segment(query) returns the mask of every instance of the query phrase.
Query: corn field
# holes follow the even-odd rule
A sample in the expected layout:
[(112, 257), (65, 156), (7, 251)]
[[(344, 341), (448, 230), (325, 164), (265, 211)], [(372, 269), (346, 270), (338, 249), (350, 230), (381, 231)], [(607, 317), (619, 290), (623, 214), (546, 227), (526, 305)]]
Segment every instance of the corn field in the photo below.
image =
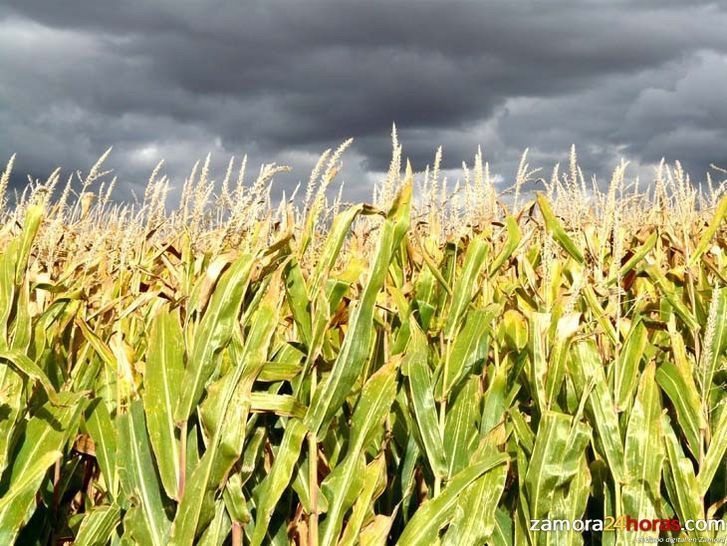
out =
[[(541, 180), (524, 157), (510, 190), (499, 191), (480, 153), (454, 186), (441, 175), (441, 152), (427, 171), (414, 174), (395, 138), (391, 167), (368, 204), (351, 204), (331, 195), (345, 146), (323, 154), (302, 194), (272, 202), (271, 183), (283, 167), (265, 164), (248, 184), (244, 164), (231, 160), (223, 179), (213, 182), (208, 161), (196, 165), (170, 208), (171, 182), (155, 168), (142, 199), (127, 205), (110, 198), (115, 182), (100, 160), (86, 175), (76, 174), (64, 186), (58, 171), (11, 200), (6, 197), (12, 159), (0, 183), (0, 544), (149, 545), (492, 545), (619, 545), (659, 537), (727, 542), (727, 530), (628, 530), (623, 519), (723, 519), (727, 497), (727, 200), (724, 182), (709, 179), (708, 188), (694, 186), (679, 165), (662, 164), (650, 184), (629, 180), (627, 164), (619, 164), (605, 189), (585, 180), (573, 152), (569, 166)], [(601, 519), (615, 524), (608, 531), (531, 531), (532, 520)]]

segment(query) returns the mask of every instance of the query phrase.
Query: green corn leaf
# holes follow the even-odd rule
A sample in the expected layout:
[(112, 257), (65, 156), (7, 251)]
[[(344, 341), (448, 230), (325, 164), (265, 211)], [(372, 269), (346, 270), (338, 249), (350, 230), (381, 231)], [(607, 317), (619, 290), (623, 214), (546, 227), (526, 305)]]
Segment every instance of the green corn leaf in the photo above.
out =
[(188, 419), (193, 407), (200, 399), (206, 382), (214, 370), (219, 353), (227, 344), (232, 336), (235, 323), (238, 317), (254, 261), (253, 257), (247, 255), (237, 260), (221, 276), (195, 334), (194, 343), (185, 372), (181, 387), (181, 391), (174, 415), (176, 423), (180, 423)]
[(165, 492), (170, 498), (178, 499), (178, 487), (180, 476), (180, 447), (174, 420), (174, 408), (179, 398), (184, 374), (184, 350), (182, 329), (177, 314), (164, 308), (152, 321), (149, 337), (149, 347), (147, 353), (144, 382), (145, 386), (142, 394), (149, 432), (149, 437)]
[[(549, 516), (551, 518), (572, 521), (582, 519), (587, 506), (591, 483), (591, 474), (584, 454), (581, 458), (579, 468), (567, 487), (558, 489), (554, 497), (553, 508)], [(581, 546), (583, 542), (582, 534), (572, 530), (558, 530), (553, 532), (537, 533), (538, 544), (565, 546)]]
[(495, 513), (499, 501), (504, 489), (507, 476), (508, 464), (496, 467), (470, 484), (461, 495), (456, 507), (454, 518), (443, 538), (442, 546), (480, 546), (488, 539), (493, 532), (496, 524)]
[(709, 488), (720, 466), (724, 466), (725, 458), (727, 451), (727, 407), (723, 404), (722, 408), (719, 412), (719, 417), (713, 430), (711, 442), (706, 453), (704, 460), (701, 465), (698, 477), (699, 491), (700, 495), (704, 496)]
[(105, 546), (109, 541), (114, 531), (120, 522), (120, 508), (116, 505), (109, 505), (105, 506), (98, 506), (91, 509), (84, 517), (74, 542), (74, 546)]
[(117, 432), (106, 405), (102, 398), (97, 398), (89, 404), (85, 417), (86, 427), (95, 445), (96, 459), (107, 488), (113, 499), (118, 495), (118, 479), (116, 459), (117, 453)]
[(388, 539), (394, 520), (393, 516), (379, 515), (375, 516), (372, 522), (363, 529), (359, 538), (360, 546), (384, 546), (388, 543)]
[(578, 330), (580, 317), (580, 313), (568, 313), (558, 319), (555, 336), (548, 360), (548, 369), (545, 384), (545, 400), (547, 408), (552, 408), (556, 407), (556, 399), (563, 386), (563, 381), (566, 369), (566, 362), (571, 339)]
[(727, 350), (727, 287), (713, 289), (712, 294), (713, 300), (711, 304), (707, 325), (705, 331), (705, 344), (702, 350), (702, 360), (700, 364), (702, 375), (701, 381), (703, 398), (709, 401), (709, 396), (713, 388), (713, 378), (719, 367), (719, 363)]
[(286, 264), (284, 274), (286, 294), (286, 298), (296, 324), (300, 331), (301, 341), (310, 346), (312, 333), (311, 319), (310, 296), (303, 273), (299, 264), (295, 259), (292, 259)]
[(337, 215), (333, 220), (331, 227), (316, 264), (311, 280), (311, 294), (316, 294), (322, 285), (323, 280), (327, 278), (339, 255), (346, 236), (353, 222), (359, 215), (363, 209), (363, 205), (354, 205)]
[(402, 365), (402, 372), (407, 378), (409, 397), (425, 452), (431, 468), (435, 475), (441, 477), (446, 476), (447, 471), (445, 463), (445, 457), (431, 381), (431, 374), (428, 363), (428, 354), (426, 337), (415, 322), (411, 320), (411, 333), (409, 342)]
[(138, 542), (152, 546), (166, 546), (169, 534), (170, 522), (164, 509), (162, 490), (157, 475), (148, 438), (143, 408), (140, 399), (131, 403), (126, 414), (116, 417), (119, 429), (119, 448), (117, 459), (121, 484), (132, 503), (131, 515), (127, 514), (124, 520), (124, 525), (130, 524), (132, 534)]
[(278, 501), (289, 483), (296, 463), (300, 456), (301, 447), (307, 431), (302, 421), (291, 419), (287, 424), (286, 430), (281, 444), (269, 473), (254, 494), (258, 498), (254, 532), (250, 540), (252, 545), (259, 546), (265, 540), (269, 524)]
[(278, 362), (271, 361), (266, 363), (258, 378), (259, 381), (266, 382), (291, 381), (297, 376), (301, 375), (303, 367), (298, 364)]
[(701, 440), (700, 429), (705, 426), (701, 412), (701, 408), (693, 382), (684, 372), (671, 362), (663, 362), (656, 372), (656, 380), (674, 406), (680, 428), (687, 439), (689, 447), (693, 454), (699, 454)]
[(607, 285), (611, 285), (616, 283), (618, 279), (622, 278), (644, 259), (649, 252), (654, 248), (658, 239), (658, 232), (654, 231), (648, 238), (645, 243), (633, 252), (633, 254), (626, 263), (622, 265), (616, 273), (608, 278)]
[(14, 240), (7, 245), (4, 253), (0, 254), (0, 349), (6, 349), (8, 346), (8, 334), (10, 317), (14, 307), (15, 291), (16, 257), (17, 249), (20, 244), (18, 240)]
[(345, 529), (337, 546), (355, 546), (358, 537), (363, 523), (367, 513), (370, 509), (372, 503), (375, 499), (382, 491), (386, 483), (386, 462), (384, 456), (379, 456), (367, 465), (363, 478), (363, 487), (354, 505), (351, 515), (348, 519)]
[[(691, 460), (685, 456), (675, 433), (667, 416), (663, 416), (663, 425), (668, 465), (665, 474), (665, 481), (670, 503), (681, 521), (703, 519), (705, 516), (704, 509), (693, 467)], [(709, 536), (706, 532), (692, 531), (688, 536), (698, 538), (705, 538)]]
[(497, 339), (498, 343), (503, 344), (505, 349), (510, 349), (517, 352), (522, 351), (527, 345), (529, 340), (528, 335), (528, 324), (524, 316), (519, 312), (513, 309), (508, 309), (498, 318)]
[(83, 336), (98, 354), (102, 361), (111, 371), (116, 372), (117, 364), (116, 358), (107, 344), (95, 333), (94, 333), (86, 322), (80, 318), (77, 323)]
[(397, 370), (394, 364), (387, 364), (371, 376), (365, 385), (355, 409), (351, 424), (351, 436), (348, 450), (340, 465), (336, 467), (323, 483), (322, 490), (329, 502), (328, 511), (321, 530), (320, 545), (330, 546), (337, 542), (342, 526), (343, 516), (350, 505), (346, 501), (350, 498), (352, 484), (356, 475), (354, 471), (364, 450), (387, 414), (396, 394), (396, 386)]
[(305, 418), (305, 424), (309, 430), (318, 433), (324, 422), (338, 410), (358, 378), (369, 355), (373, 338), (374, 310), (377, 296), (383, 286), (389, 266), (395, 251), (408, 226), (411, 197), (411, 183), (403, 187), (381, 228), (380, 238), (367, 282), (360, 300), (351, 313), (348, 329), (338, 356), (329, 375), (320, 385)]
[(720, 227), (723, 226), (725, 219), (727, 216), (727, 194), (720, 199), (714, 214), (707, 228), (702, 235), (694, 251), (691, 255), (689, 262), (690, 267), (694, 265), (704, 253)]
[(224, 502), (218, 499), (215, 503), (215, 514), (211, 522), (200, 538), (198, 546), (222, 546), (230, 533), (232, 527), (229, 515), (227, 513)]
[(513, 515), (514, 531), (515, 544), (533, 544), (534, 541), (530, 531), (531, 510), (526, 493), (526, 478), (529, 465), (528, 455), (522, 448), (522, 444), (518, 444), (516, 451), (517, 473), (518, 488), (516, 509)]
[(446, 374), (442, 380), (442, 398), (447, 398), (452, 390), (458, 385), (459, 381), (471, 371), (477, 360), (482, 360), (486, 357), (488, 336), (495, 318), (500, 310), (499, 306), (493, 304), (484, 310), (476, 309), (466, 314), (464, 326), (457, 334), (452, 344), (447, 365)]
[(523, 418), (522, 414), (516, 408), (511, 408), (509, 411), (510, 420), (513, 427), (514, 434), (520, 447), (521, 447), (529, 454), (531, 454), (533, 450), (535, 441), (535, 435)]
[(453, 339), (466, 309), (470, 303), (477, 287), (477, 280), (484, 264), (488, 249), (483, 237), (475, 237), (467, 247), (461, 274), (457, 278), (453, 288), (451, 304), (446, 320), (443, 332), (446, 339)]
[[(62, 452), (55, 450), (44, 453), (28, 464), (23, 474), (18, 476), (10, 484), (8, 488), (0, 498), (0, 536), (8, 537), (11, 536), (8, 530), (9, 525), (14, 525), (19, 515), (12, 508), (15, 503), (20, 503), (31, 494), (34, 494), (38, 488), (40, 482), (45, 475), (49, 467), (62, 456)], [(22, 504), (27, 504), (27, 501)]]
[(502, 365), (493, 374), (489, 374), (491, 381), (483, 397), (483, 404), (482, 415), (480, 423), (480, 439), (484, 438), (491, 430), (503, 421), (507, 408), (506, 404), (507, 374), (507, 370), (506, 366)]
[(49, 466), (59, 457), (68, 438), (75, 434), (79, 419), (86, 403), (78, 394), (62, 393), (58, 398), (58, 404), (47, 403), (29, 420), (17, 452), (13, 456), (0, 486), (0, 544), (13, 544), (21, 526), (25, 524), (34, 511), (36, 494)]
[(3, 393), (0, 405), (2, 412), (2, 418), (0, 418), (0, 476), (9, 463), (9, 456), (14, 444), (14, 432), (16, 424), (24, 411), (23, 402), (25, 388), (24, 387), (26, 381), (23, 376), (12, 367), (5, 365), (0, 365), (0, 392)]
[(499, 508), (495, 512), (495, 525), (491, 536), (486, 544), (489, 546), (511, 546), (514, 544), (513, 539), (513, 523), (511, 518), (505, 511)]
[[(398, 467), (400, 482), (400, 487), (396, 488), (397, 493), (400, 494), (404, 524), (408, 523), (408, 510), (414, 500), (413, 496), (416, 483), (416, 472), (421, 453), (418, 443), (412, 433), (407, 440), (402, 459)], [(410, 425), (409, 429), (413, 428)]]
[(528, 494), (530, 517), (540, 519), (549, 513), (557, 488), (567, 485), (579, 470), (581, 458), (591, 436), (589, 427), (582, 423), (573, 423), (573, 418), (565, 414), (547, 411), (542, 417), (539, 425), (533, 450), (524, 480), (525, 488)]
[(217, 409), (213, 412), (216, 416), (211, 420), (214, 424), (207, 443), (207, 448), (187, 480), (188, 486), (178, 508), (173, 526), (170, 544), (177, 546), (192, 546), (199, 531), (214, 516), (211, 507), (212, 493), (239, 456), (245, 432), (246, 415), (249, 410), (249, 398), (252, 385), (267, 361), (267, 352), (278, 316), (280, 304), (280, 293), (275, 283), (271, 283), (265, 296), (254, 313), (244, 346), (239, 352), (235, 351), (236, 343), (231, 344), (235, 355), (235, 368), (221, 381), (221, 388), (215, 399)]
[(601, 306), (594, 291), (592, 286), (586, 285), (582, 291), (586, 302), (594, 317), (605, 333), (606, 333), (613, 344), (619, 343), (619, 338), (615, 328)]
[(429, 254), (424, 243), (420, 242), (421, 256), (429, 271), (430, 277), (420, 273), (420, 294), (423, 295), (426, 293), (430, 292), (433, 287), (433, 283), (431, 283), (431, 277), (437, 280), (439, 284), (446, 293), (447, 295), (451, 297), (453, 293), (448, 281), (444, 277), (435, 262)]
[(263, 444), (266, 438), (266, 429), (263, 427), (257, 427), (250, 437), (246, 440), (242, 461), (239, 467), (239, 477), (241, 481), (241, 486), (247, 482), (253, 474), (259, 462), (260, 455), (263, 448)]
[(695, 331), (699, 330), (699, 324), (693, 313), (687, 307), (680, 298), (680, 297), (669, 285), (668, 281), (657, 265), (653, 264), (646, 267), (645, 270), (654, 283), (659, 289), (679, 317), (682, 319), (689, 329)]
[(566, 252), (580, 264), (584, 264), (585, 260), (583, 255), (578, 247), (568, 235), (553, 211), (549, 203), (543, 194), (538, 193), (536, 199), (545, 223), (547, 230)]
[(44, 213), (42, 206), (38, 205), (31, 205), (26, 209), (22, 236), (16, 263), (15, 280), (16, 285), (20, 285), (22, 279), (25, 275), (32, 246), (42, 221)]
[(428, 545), (435, 541), (441, 529), (450, 522), (455, 515), (454, 510), (458, 503), (461, 495), (466, 488), (484, 474), (508, 462), (508, 457), (503, 454), (490, 456), (471, 465), (456, 475), (452, 479), (439, 495), (419, 508), (402, 533), (397, 543), (402, 546)]
[(313, 323), (313, 329), (305, 360), (305, 364), (301, 372), (298, 388), (309, 375), (309, 371), (312, 364), (319, 356), (326, 340), (325, 335), (331, 319), (334, 313), (345, 293), (350, 288), (348, 284), (335, 280), (331, 280), (326, 286), (325, 290), (320, 290), (317, 295), (315, 303)]
[(507, 238), (504, 246), (492, 263), (489, 268), (489, 277), (492, 278), (499, 271), (502, 266), (512, 255), (517, 248), (522, 238), (522, 234), (516, 218), (511, 215), (505, 219), (507, 230)]
[(26, 355), (30, 346), (33, 332), (32, 325), (32, 320), (30, 314), (30, 289), (28, 279), (24, 279), (18, 288), (17, 293), (17, 300), (13, 330), (13, 338), (11, 344), (13, 350)]
[(550, 325), (550, 321), (551, 317), (550, 313), (541, 313), (535, 312), (529, 318), (529, 336), (530, 368), (529, 378), (531, 385), (532, 398), (543, 412), (547, 407), (545, 391), (545, 385), (547, 370), (547, 331)]
[(452, 405), (448, 409), (445, 421), (444, 436), (443, 441), (447, 466), (447, 477), (451, 477), (466, 467), (477, 444), (480, 403), (479, 377), (470, 377), (456, 394)]
[(243, 484), (243, 479), (239, 473), (234, 473), (228, 479), (223, 494), (223, 498), (227, 513), (232, 521), (241, 525), (245, 525), (251, 521), (251, 515), (249, 511), (245, 497), (242, 490)]
[(304, 405), (300, 404), (294, 396), (254, 392), (250, 396), (251, 411), (259, 413), (272, 413), (282, 416), (304, 418), (307, 409)]
[[(655, 363), (650, 363), (642, 373), (635, 401), (630, 413), (625, 442), (625, 460), (630, 482), (624, 485), (623, 492), (624, 513), (629, 514), (637, 514), (641, 517), (648, 519), (658, 518), (658, 505), (660, 497), (660, 486), (664, 454), (661, 423), (661, 405), (659, 388), (655, 380)], [(640, 530), (636, 538), (658, 536), (658, 531), (647, 533)]]
[(589, 391), (586, 403), (587, 413), (592, 424), (597, 433), (596, 438), (597, 442), (602, 448), (613, 476), (617, 482), (622, 483), (626, 481), (624, 462), (624, 455), (618, 419), (608, 383), (604, 374), (602, 360), (597, 348), (593, 342), (589, 340), (576, 343), (570, 353), (568, 366), (569, 372), (579, 394)]
[(0, 350), (0, 363), (5, 363), (11, 365), (22, 374), (39, 383), (48, 397), (52, 402), (57, 403), (58, 399), (57, 393), (50, 380), (42, 369), (26, 355), (14, 350)]
[(636, 388), (638, 378), (639, 366), (648, 342), (648, 331), (639, 317), (634, 324), (632, 324), (617, 362), (617, 366), (615, 371), (614, 388), (616, 405), (619, 411), (626, 409)]

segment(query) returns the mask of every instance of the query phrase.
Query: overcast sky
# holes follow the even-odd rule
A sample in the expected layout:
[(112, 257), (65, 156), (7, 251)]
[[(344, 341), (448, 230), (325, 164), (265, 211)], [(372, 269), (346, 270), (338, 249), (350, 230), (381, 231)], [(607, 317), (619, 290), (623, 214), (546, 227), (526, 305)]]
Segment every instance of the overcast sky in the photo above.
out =
[(322, 1), (62, 0), (2, 0), (0, 7), (0, 162), (17, 152), (17, 171), (43, 177), (54, 168), (87, 169), (108, 146), (115, 146), (109, 162), (126, 188), (142, 187), (152, 167), (161, 157), (179, 186), (195, 160), (210, 151), (220, 167), (232, 155), (248, 154), (253, 165), (268, 160), (295, 166), (295, 173), (279, 183), (283, 187), (305, 178), (319, 152), (353, 136), (356, 143), (345, 156), (343, 174), (350, 197), (364, 197), (389, 160), (391, 123), (396, 122), (405, 152), (418, 171), (431, 162), (435, 148), (443, 144), (446, 168), (471, 160), (479, 144), (497, 172), (511, 177), (522, 149), (530, 146), (532, 165), (551, 169), (554, 162), (565, 160), (571, 143), (576, 143), (586, 171), (605, 176), (623, 155), (641, 169), (664, 157), (682, 161), (697, 180), (703, 178), (711, 163), (727, 166), (727, 1), (611, 0), (527, 2), (383, 1)]

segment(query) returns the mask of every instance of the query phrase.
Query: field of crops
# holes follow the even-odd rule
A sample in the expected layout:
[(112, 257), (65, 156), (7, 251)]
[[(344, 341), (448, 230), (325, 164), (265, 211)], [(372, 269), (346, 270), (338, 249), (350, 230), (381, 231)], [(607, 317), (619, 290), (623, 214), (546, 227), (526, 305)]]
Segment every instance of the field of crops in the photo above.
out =
[[(243, 165), (232, 162), (225, 176), (213, 184), (207, 162), (197, 166), (181, 189), (180, 205), (169, 203), (170, 183), (156, 170), (138, 203), (124, 206), (109, 198), (114, 184), (100, 162), (71, 187), (55, 173), (5, 206), (10, 164), (0, 185), (0, 543), (100, 545), (416, 545), (617, 545), (660, 535), (659, 529), (635, 532), (621, 528), (625, 518), (694, 520), (724, 518), (727, 493), (727, 200), (724, 181), (697, 190), (679, 166), (662, 165), (653, 181), (629, 182), (626, 164), (619, 166), (603, 189), (585, 180), (573, 156), (569, 165), (538, 182), (524, 159), (508, 192), (497, 192), (489, 168), (478, 154), (457, 185), (443, 180), (438, 157), (427, 172), (413, 174), (396, 142), (391, 167), (369, 204), (349, 204), (333, 198), (342, 149), (324, 154), (301, 195), (272, 203), (269, 184), (280, 168), (268, 164), (248, 184)], [(610, 532), (530, 531), (532, 519), (602, 519), (616, 523)], [(666, 531), (661, 536), (727, 540), (727, 531)]]

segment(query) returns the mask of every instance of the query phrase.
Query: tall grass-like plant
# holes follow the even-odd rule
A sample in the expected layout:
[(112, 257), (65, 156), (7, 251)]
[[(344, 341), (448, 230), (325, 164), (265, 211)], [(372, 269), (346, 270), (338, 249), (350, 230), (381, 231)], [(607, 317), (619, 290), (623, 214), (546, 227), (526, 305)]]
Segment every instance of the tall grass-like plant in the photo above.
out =
[[(511, 188), (500, 194), (480, 151), (457, 184), (443, 177), (441, 148), (423, 174), (413, 172), (393, 131), (394, 153), (386, 179), (373, 190), (373, 204), (349, 204), (331, 196), (346, 144), (322, 155), (302, 196), (273, 202), (270, 184), (285, 167), (265, 164), (254, 181), (245, 182), (247, 160), (231, 160), (219, 184), (212, 177), (209, 158), (191, 170), (176, 208), (167, 202), (174, 191), (158, 165), (140, 202), (130, 206), (111, 199), (115, 181), (102, 167), (106, 154), (87, 173), (59, 187), (59, 170), (44, 183), (34, 182), (7, 207), (12, 158), (0, 178), (0, 544), (156, 545), (295, 544), (312, 546), (397, 544), (522, 545), (628, 544), (659, 536), (660, 530), (627, 531), (624, 519), (723, 519), (727, 487), (727, 198), (724, 184), (710, 177), (707, 192), (694, 187), (680, 165), (661, 164), (652, 187), (629, 182), (627, 165), (619, 164), (606, 190), (587, 186), (573, 148), (567, 173), (556, 167), (543, 189), (529, 190), (535, 174), (524, 155)], [(533, 519), (603, 519), (616, 523), (609, 532), (531, 531)], [(727, 541), (727, 531), (663, 531), (661, 537)]]

